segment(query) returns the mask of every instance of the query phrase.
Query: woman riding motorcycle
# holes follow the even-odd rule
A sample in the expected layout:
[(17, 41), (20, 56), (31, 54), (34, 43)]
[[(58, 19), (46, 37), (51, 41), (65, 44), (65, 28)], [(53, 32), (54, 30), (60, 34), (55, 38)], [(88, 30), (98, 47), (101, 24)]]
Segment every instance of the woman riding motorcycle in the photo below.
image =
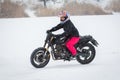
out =
[(69, 14), (65, 11), (61, 11), (59, 15), (60, 19), (61, 22), (56, 26), (46, 32), (49, 32), (47, 33), (52, 32), (63, 28), (64, 31), (65, 32), (59, 35), (56, 35), (60, 37), (65, 37), (63, 36), (67, 37), (67, 40), (65, 44), (68, 49), (71, 53), (73, 57), (75, 57), (77, 52), (74, 46), (80, 39), (79, 32), (78, 31), (72, 22), (71, 22)]

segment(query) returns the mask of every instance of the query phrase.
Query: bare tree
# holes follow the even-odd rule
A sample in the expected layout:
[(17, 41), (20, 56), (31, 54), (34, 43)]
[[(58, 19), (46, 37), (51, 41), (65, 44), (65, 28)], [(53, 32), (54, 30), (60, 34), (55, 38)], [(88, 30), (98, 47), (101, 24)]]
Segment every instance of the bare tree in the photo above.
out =
[(40, 0), (38, 1), (43, 1), (44, 3), (44, 7), (47, 7), (46, 2), (50, 0)]
[[(44, 7), (47, 7), (47, 3), (46, 5), (47, 1), (51, 1), (49, 0), (40, 0), (38, 1), (43, 1), (44, 5)], [(50, 0), (53, 1), (55, 4), (56, 0), (55, 0)]]

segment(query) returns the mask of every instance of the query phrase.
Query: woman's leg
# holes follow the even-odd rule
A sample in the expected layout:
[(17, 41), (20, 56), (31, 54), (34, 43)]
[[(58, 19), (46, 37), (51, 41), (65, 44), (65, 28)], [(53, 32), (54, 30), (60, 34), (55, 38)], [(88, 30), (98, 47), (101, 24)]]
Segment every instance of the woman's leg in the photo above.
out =
[(80, 39), (79, 37), (74, 37), (70, 38), (66, 43), (66, 46), (70, 52), (71, 52), (73, 56), (75, 56), (77, 52), (74, 46)]

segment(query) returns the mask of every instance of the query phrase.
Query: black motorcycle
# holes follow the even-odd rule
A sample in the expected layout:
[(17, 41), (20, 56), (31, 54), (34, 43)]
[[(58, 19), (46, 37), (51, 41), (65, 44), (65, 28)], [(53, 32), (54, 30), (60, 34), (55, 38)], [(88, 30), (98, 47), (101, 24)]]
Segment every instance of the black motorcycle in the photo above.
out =
[(80, 36), (81, 39), (80, 40), (75, 46), (75, 47), (77, 50), (77, 54), (74, 58), (71, 54), (67, 48), (66, 49), (65, 43), (67, 39), (65, 38), (67, 37), (63, 37), (59, 38), (54, 35), (51, 33), (47, 33), (47, 36), (45, 42), (44, 47), (42, 47), (35, 49), (31, 55), (30, 60), (32, 65), (37, 68), (41, 68), (45, 67), (48, 63), (50, 59), (50, 56), (52, 56), (53, 60), (62, 60), (66, 61), (67, 59), (67, 61), (76, 60), (80, 63), (83, 64), (87, 64), (91, 62), (95, 58), (96, 52), (95, 48), (93, 47), (95, 46), (97, 47), (98, 46), (98, 42), (91, 36), (90, 35), (86, 36)]

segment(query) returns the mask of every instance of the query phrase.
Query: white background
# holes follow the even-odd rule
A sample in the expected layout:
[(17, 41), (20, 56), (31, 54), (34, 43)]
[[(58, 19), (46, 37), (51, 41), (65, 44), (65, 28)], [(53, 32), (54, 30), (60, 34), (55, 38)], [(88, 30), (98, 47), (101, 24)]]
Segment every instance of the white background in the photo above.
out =
[[(34, 49), (43, 46), (46, 35), (46, 30), (47, 30), (55, 26), (59, 23), (59, 18), (57, 17), (49, 17), (31, 18), (27, 18), (7, 19), (0, 19), (0, 80), (67, 80), (65, 79), (74, 80), (120, 80), (120, 75), (119, 77), (120, 71), (120, 42), (120, 15), (110, 15), (106, 16), (102, 15), (104, 16), (72, 16), (71, 19), (74, 24), (79, 31), (81, 35), (91, 35), (98, 41), (100, 45), (96, 48), (97, 53), (95, 58), (93, 62), (87, 65), (82, 65), (75, 61), (67, 62), (69, 61), (63, 62), (65, 61), (54, 61), (51, 59), (49, 63), (45, 68), (39, 69), (34, 68), (30, 63), (30, 56)], [(62, 30), (61, 29), (58, 33), (62, 32)]]

